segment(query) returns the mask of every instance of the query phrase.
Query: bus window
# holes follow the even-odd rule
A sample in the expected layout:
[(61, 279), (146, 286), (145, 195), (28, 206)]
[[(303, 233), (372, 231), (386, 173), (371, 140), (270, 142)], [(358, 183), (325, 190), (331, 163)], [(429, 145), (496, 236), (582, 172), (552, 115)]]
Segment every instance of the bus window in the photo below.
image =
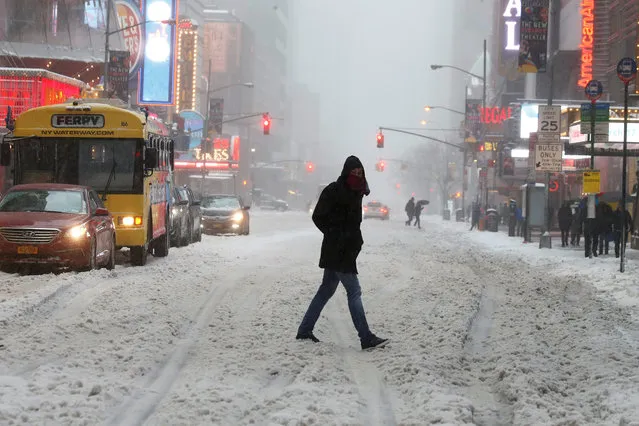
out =
[(42, 140), (36, 138), (26, 141), (22, 141), (16, 145), (19, 166), (19, 175), (17, 179), (18, 183), (37, 183), (41, 182), (78, 184), (77, 166), (78, 158), (76, 146), (72, 140), (65, 140), (55, 144), (50, 143), (48, 140)]
[(79, 183), (94, 188), (99, 191), (103, 190), (111, 175), (111, 181), (109, 187), (109, 192), (133, 192), (136, 170), (136, 141), (120, 139), (102, 139), (100, 140), (80, 140), (79, 149), (80, 154), (79, 163)]

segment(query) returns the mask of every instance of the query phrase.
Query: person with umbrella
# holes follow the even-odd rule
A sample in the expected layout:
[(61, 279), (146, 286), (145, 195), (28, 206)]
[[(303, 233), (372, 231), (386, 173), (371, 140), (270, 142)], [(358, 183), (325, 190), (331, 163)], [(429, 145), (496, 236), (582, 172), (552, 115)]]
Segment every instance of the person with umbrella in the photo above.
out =
[(420, 228), (421, 230), (420, 216), (424, 206), (429, 204), (429, 201), (425, 200), (420, 200), (415, 204), (415, 208), (414, 212), (415, 222), (414, 226), (417, 226), (419, 230)]

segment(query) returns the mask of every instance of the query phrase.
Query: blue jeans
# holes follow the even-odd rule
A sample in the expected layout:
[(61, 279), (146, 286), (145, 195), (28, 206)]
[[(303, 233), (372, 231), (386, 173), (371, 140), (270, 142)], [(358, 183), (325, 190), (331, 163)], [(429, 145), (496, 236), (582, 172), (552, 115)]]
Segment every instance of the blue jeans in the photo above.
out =
[(322, 282), (307, 311), (297, 332), (301, 334), (312, 332), (317, 321), (324, 307), (334, 294), (341, 280), (347, 292), (348, 304), (353, 323), (358, 333), (360, 340), (367, 340), (372, 336), (366, 318), (361, 297), (361, 290), (357, 274), (351, 273), (343, 273), (328, 269), (324, 269), (324, 273)]

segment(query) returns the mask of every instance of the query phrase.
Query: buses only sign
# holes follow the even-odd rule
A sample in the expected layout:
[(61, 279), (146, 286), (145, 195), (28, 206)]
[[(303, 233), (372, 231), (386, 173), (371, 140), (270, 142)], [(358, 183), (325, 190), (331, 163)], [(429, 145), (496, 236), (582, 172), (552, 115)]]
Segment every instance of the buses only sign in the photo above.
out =
[(562, 153), (563, 145), (554, 143), (552, 144), (536, 144), (535, 149), (535, 171), (554, 172), (562, 172)]

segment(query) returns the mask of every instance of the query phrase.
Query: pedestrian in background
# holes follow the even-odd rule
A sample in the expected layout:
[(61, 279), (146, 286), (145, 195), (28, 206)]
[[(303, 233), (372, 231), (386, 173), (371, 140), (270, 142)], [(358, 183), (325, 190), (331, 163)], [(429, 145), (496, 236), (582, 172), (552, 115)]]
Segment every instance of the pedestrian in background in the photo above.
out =
[(633, 234), (634, 230), (634, 225), (630, 213), (619, 202), (613, 216), (612, 226), (614, 238), (614, 248), (616, 258), (620, 257), (620, 249), (622, 242), (622, 226), (625, 221), (625, 228), (626, 234), (623, 243), (625, 245), (629, 238), (629, 236)]
[(361, 292), (356, 261), (363, 244), (361, 229), (363, 196), (370, 193), (361, 161), (356, 156), (349, 156), (346, 160), (341, 174), (338, 179), (323, 190), (316, 204), (312, 217), (313, 222), (323, 235), (319, 267), (324, 269), (323, 280), (306, 313), (298, 329), (296, 339), (320, 342), (312, 331), (323, 309), (335, 292), (340, 282), (344, 285), (347, 294), (349, 311), (354, 325), (358, 333), (362, 350), (384, 346), (388, 340), (380, 338), (370, 331), (361, 298)]
[(410, 226), (412, 222), (414, 216), (415, 208), (415, 200), (412, 196), (405, 206), (405, 211), (408, 217), (408, 219), (405, 223), (406, 226)]
[(560, 229), (561, 233), (562, 247), (567, 247), (569, 244), (569, 235), (572, 222), (573, 218), (572, 210), (570, 206), (568, 201), (565, 201), (563, 206), (558, 210), (558, 222)]

